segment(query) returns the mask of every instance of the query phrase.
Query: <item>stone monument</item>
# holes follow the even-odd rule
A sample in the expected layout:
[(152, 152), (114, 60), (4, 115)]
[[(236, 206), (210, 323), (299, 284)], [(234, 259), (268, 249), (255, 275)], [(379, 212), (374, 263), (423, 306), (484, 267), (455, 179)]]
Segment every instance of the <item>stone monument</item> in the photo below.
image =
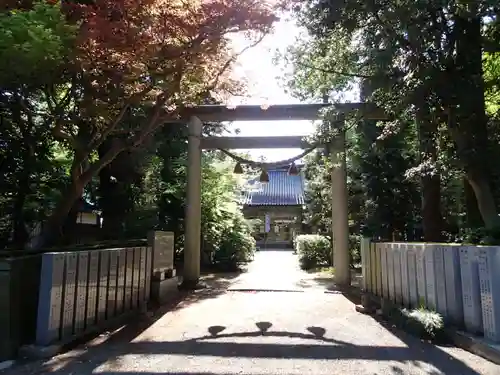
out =
[(151, 299), (153, 303), (163, 304), (169, 301), (172, 297), (176, 295), (178, 291), (178, 279), (174, 265), (174, 236), (173, 232), (153, 231), (148, 234), (148, 245), (152, 247), (152, 261), (151, 268), (152, 272), (151, 285)]

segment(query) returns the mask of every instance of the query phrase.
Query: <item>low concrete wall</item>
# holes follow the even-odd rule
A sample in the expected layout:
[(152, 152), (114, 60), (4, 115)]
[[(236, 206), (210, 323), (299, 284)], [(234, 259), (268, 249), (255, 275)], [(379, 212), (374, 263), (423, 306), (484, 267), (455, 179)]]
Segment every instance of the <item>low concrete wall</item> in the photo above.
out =
[(38, 288), (40, 275), (41, 255), (31, 255), (22, 257), (0, 259), (0, 362), (10, 359), (15, 357), (20, 346), (35, 341), (36, 323), (36, 316), (38, 300)]
[(415, 308), (422, 306), (440, 313), (447, 320), (475, 334), (483, 334), (485, 338), (500, 343), (500, 247), (476, 246), (463, 246), (458, 244), (410, 243), (379, 243), (364, 239), (361, 250), (362, 254), (363, 288), (369, 292), (403, 306)]
[(37, 318), (36, 345), (45, 346), (52, 344), (69, 342), (99, 327), (105, 326), (107, 322), (131, 311), (138, 310), (145, 306), (150, 296), (152, 251), (151, 247), (132, 247), (124, 248), (58, 253), (43, 253), (42, 260)]
[(122, 321), (129, 315), (144, 309), (150, 301), (161, 303), (167, 302), (177, 291), (177, 276), (173, 267), (174, 245), (173, 233), (156, 231), (150, 234), (148, 247), (146, 240), (134, 240), (116, 248), (106, 248), (107, 242), (94, 245), (76, 246), (45, 252), (36, 252), (21, 250), (14, 252), (0, 252), (0, 361), (16, 358), (20, 347), (27, 346), (24, 354), (38, 356), (49, 346), (58, 347), (90, 332), (102, 331), (111, 323), (117, 320)]

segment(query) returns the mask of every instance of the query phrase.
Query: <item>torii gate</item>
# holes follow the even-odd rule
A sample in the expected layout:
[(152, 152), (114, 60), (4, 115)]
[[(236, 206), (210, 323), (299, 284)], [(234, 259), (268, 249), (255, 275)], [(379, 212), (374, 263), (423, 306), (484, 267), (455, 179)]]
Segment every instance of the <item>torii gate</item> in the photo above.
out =
[[(386, 120), (385, 114), (375, 106), (368, 103), (322, 103), (315, 104), (272, 105), (266, 108), (256, 105), (242, 105), (232, 108), (222, 105), (202, 105), (188, 108), (183, 117), (189, 120), (187, 187), (187, 206), (185, 216), (185, 235), (183, 285), (187, 288), (196, 288), (200, 278), (201, 236), (201, 187), (202, 179), (201, 154), (203, 149), (298, 148), (304, 148), (308, 146), (301, 136), (257, 137), (202, 137), (203, 122), (295, 120), (318, 120), (322, 118), (321, 109), (332, 108), (340, 115), (335, 125), (340, 129), (344, 128), (344, 114), (359, 111), (364, 119)], [(333, 261), (335, 269), (335, 280), (338, 285), (345, 286), (350, 285), (349, 242), (345, 148), (345, 132), (341, 131), (328, 146), (334, 167), (331, 172), (332, 186), (332, 238)]]

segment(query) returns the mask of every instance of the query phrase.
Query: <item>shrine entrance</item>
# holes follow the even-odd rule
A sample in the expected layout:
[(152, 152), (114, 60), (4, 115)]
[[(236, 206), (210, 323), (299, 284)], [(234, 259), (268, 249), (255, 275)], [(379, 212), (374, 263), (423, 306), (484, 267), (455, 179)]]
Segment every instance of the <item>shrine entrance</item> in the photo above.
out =
[[(351, 281), (349, 259), (349, 238), (345, 149), (345, 115), (356, 111), (361, 119), (386, 120), (385, 114), (375, 106), (368, 103), (322, 103), (315, 104), (272, 105), (266, 108), (255, 105), (243, 105), (232, 108), (222, 105), (202, 105), (188, 108), (183, 117), (189, 121), (187, 188), (187, 197), (185, 219), (185, 233), (183, 283), (185, 288), (196, 288), (200, 279), (201, 235), (201, 194), (202, 172), (201, 158), (203, 149), (219, 149), (240, 162), (246, 162), (226, 150), (240, 149), (291, 148), (307, 149), (304, 153), (294, 158), (274, 163), (255, 163), (267, 168), (271, 165), (280, 166), (291, 163), (318, 147), (326, 147), (334, 166), (331, 171), (332, 191), (332, 254), (335, 271), (335, 282), (339, 285), (348, 286)], [(238, 121), (278, 121), (280, 120), (319, 120), (328, 121), (330, 127), (337, 130), (334, 137), (325, 144), (310, 144), (302, 136), (254, 137), (203, 137), (202, 132), (204, 123), (211, 122)], [(329, 110), (336, 115), (323, 118), (322, 110)]]

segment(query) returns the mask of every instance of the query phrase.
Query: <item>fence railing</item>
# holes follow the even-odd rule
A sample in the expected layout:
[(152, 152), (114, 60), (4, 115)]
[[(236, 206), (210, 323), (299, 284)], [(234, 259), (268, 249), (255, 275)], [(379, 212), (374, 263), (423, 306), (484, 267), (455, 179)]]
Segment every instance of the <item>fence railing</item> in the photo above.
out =
[(86, 333), (117, 317), (140, 308), (149, 300), (150, 291), (152, 251), (152, 247), (132, 247), (130, 248), (106, 249), (88, 251), (43, 253), (42, 260), (37, 318), (36, 345), (47, 345), (54, 342), (64, 342)]
[(440, 313), (446, 320), (463, 327), (471, 333), (480, 334), (493, 341), (500, 342), (500, 247), (486, 246), (464, 246), (456, 244), (414, 243), (379, 243), (364, 239), (361, 247), (363, 278), (363, 288), (369, 292), (400, 305), (413, 308), (422, 306)]

